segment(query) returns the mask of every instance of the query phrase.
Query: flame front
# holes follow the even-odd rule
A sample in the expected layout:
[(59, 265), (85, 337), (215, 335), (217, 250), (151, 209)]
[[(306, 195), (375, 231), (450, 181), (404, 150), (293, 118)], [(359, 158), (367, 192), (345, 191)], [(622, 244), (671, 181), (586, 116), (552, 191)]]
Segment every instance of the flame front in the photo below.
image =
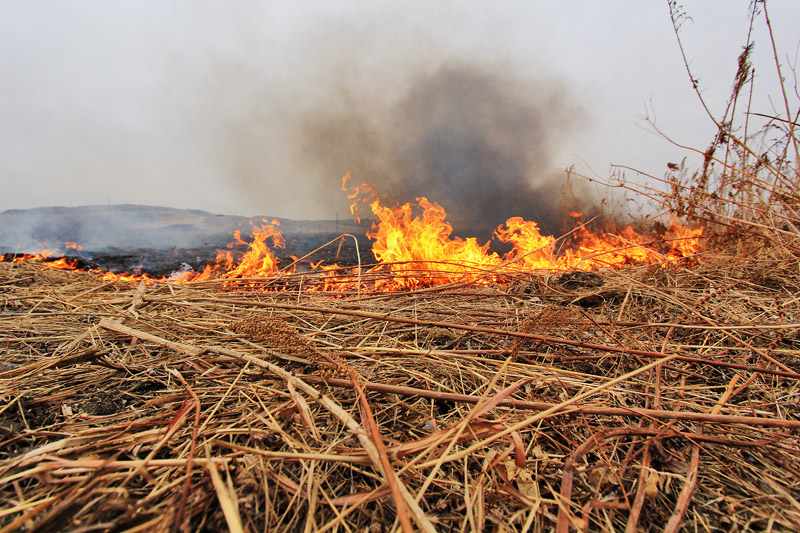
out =
[[(542, 234), (537, 224), (519, 217), (511, 217), (494, 231), (494, 239), (512, 247), (502, 256), (490, 250), (490, 242), (480, 244), (477, 239), (454, 236), (444, 208), (422, 196), (415, 202), (392, 207), (382, 200), (368, 184), (347, 188), (348, 175), (343, 178), (342, 187), (353, 201), (351, 209), (356, 216), (359, 204), (368, 204), (376, 220), (366, 236), (373, 240), (372, 251), (378, 265), (368, 272), (377, 290), (411, 289), (467, 281), (494, 282), (521, 271), (614, 268), (627, 265), (671, 262), (694, 255), (699, 251), (702, 229), (692, 229), (674, 222), (663, 235), (651, 238), (638, 233), (630, 226), (614, 233), (590, 230), (580, 222), (580, 213), (569, 213), (576, 221), (576, 228), (561, 239)], [(260, 226), (253, 225), (252, 242), (244, 242), (240, 231), (235, 232), (233, 242), (199, 273), (190, 271), (166, 278), (155, 278), (139, 273), (99, 273), (106, 280), (188, 283), (214, 279), (234, 280), (271, 277), (282, 274), (272, 249), (285, 247), (285, 241), (278, 228), (278, 220), (264, 221)], [(319, 275), (314, 283), (304, 286), (309, 290), (338, 291), (355, 287), (353, 273), (336, 265), (323, 265), (319, 262), (310, 266)], [(59, 251), (46, 249), (37, 254), (11, 258), (12, 261), (30, 260), (41, 262), (45, 268), (77, 269), (77, 261), (65, 258), (49, 259)], [(246, 245), (246, 250), (237, 261), (232, 248)], [(76, 242), (67, 242), (64, 247), (78, 251), (82, 249)]]
[[(571, 213), (578, 225), (569, 237), (561, 240), (541, 233), (537, 224), (519, 217), (511, 217), (494, 231), (494, 238), (513, 247), (503, 257), (489, 251), (490, 243), (480, 244), (473, 238), (452, 237), (453, 228), (446, 220), (445, 209), (424, 197), (417, 199), (417, 204), (406, 204), (396, 207), (384, 206), (379, 199), (373, 199), (369, 206), (377, 219), (368, 236), (374, 240), (372, 249), (377, 261), (394, 274), (394, 287), (381, 288), (408, 288), (481, 278), (487, 281), (496, 281), (497, 276), (523, 270), (555, 270), (612, 268), (627, 265), (667, 262), (697, 254), (702, 229), (689, 229), (674, 222), (663, 238), (651, 239), (639, 234), (629, 226), (615, 234), (591, 231), (580, 222), (580, 213)], [(362, 185), (356, 192), (365, 190)]]
[(404, 287), (412, 287), (446, 281), (453, 277), (473, 277), (481, 271), (496, 265), (499, 259), (496, 254), (488, 252), (489, 242), (481, 246), (475, 238), (462, 239), (458, 237), (452, 237), (453, 228), (446, 220), (445, 210), (439, 205), (424, 198), (418, 198), (418, 206), (422, 211), (421, 216), (414, 216), (414, 206), (408, 203), (396, 208), (385, 207), (377, 199), (371, 203), (372, 212), (378, 217), (377, 225), (366, 235), (373, 240), (372, 251), (377, 261), (389, 267), (397, 276), (394, 281)]
[(247, 245), (249, 248), (238, 263), (234, 260), (233, 254), (229, 251), (219, 251), (215, 261), (205, 266), (204, 271), (199, 274), (188, 272), (177, 281), (184, 282), (193, 282), (221, 278), (228, 279), (266, 277), (274, 274), (277, 270), (278, 262), (266, 241), (271, 238), (273, 246), (281, 248), (285, 246), (285, 240), (277, 228), (279, 222), (274, 219), (271, 223), (264, 219), (260, 227), (253, 226), (253, 241), (249, 243), (243, 241), (239, 229), (234, 234), (235, 241), (229, 244), (229, 248), (238, 245)]
[(556, 262), (554, 256), (556, 238), (541, 235), (537, 223), (525, 220), (520, 217), (512, 217), (496, 229), (494, 235), (499, 241), (513, 245), (513, 250), (505, 257), (508, 263), (515, 263), (520, 267), (530, 269), (542, 269), (555, 268)]

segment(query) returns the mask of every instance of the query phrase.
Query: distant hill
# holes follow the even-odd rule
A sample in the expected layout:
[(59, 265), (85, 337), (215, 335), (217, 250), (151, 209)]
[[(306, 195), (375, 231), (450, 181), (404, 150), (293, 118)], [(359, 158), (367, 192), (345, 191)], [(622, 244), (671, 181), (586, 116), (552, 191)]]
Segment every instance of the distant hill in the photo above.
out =
[[(74, 242), (81, 246), (84, 254), (143, 249), (193, 249), (221, 247), (232, 241), (234, 231), (241, 230), (243, 238), (251, 235), (251, 224), (262, 225), (262, 218), (272, 221), (271, 217), (245, 217), (213, 214), (205, 211), (123, 204), (117, 205), (66, 207), (46, 207), (0, 212), (0, 253), (33, 253), (45, 248), (65, 250), (64, 242)], [(281, 232), (288, 241), (303, 240), (314, 244), (347, 232), (361, 237), (371, 224), (367, 221), (357, 225), (353, 220), (333, 221), (318, 221), (279, 219)]]

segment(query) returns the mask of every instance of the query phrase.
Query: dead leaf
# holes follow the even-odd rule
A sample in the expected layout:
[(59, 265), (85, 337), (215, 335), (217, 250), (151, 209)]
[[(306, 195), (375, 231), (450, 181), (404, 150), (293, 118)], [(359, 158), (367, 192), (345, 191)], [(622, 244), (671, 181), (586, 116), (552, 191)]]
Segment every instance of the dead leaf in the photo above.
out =
[(659, 486), (660, 476), (658, 472), (651, 468), (646, 481), (646, 485), (645, 490), (646, 496), (652, 498), (658, 495), (659, 491)]

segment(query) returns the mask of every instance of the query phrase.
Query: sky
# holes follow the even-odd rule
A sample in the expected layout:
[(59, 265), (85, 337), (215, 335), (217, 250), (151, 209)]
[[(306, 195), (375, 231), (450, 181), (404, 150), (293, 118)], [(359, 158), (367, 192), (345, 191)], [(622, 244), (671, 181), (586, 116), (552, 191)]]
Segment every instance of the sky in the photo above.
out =
[[(460, 218), (492, 218), (499, 211), (532, 219), (552, 208), (568, 166), (586, 175), (608, 178), (612, 164), (629, 166), (660, 177), (668, 164), (691, 155), (653, 132), (645, 116), (678, 143), (704, 149), (716, 133), (692, 89), (678, 49), (666, 1), (370, 1), (105, 1), (3, 0), (0, 11), (0, 210), (59, 205), (137, 204), (199, 209), (225, 214), (323, 220), (347, 216), (348, 199), (339, 191), (342, 176), (350, 170), (354, 182), (366, 181), (404, 201), (422, 195), (451, 207)], [(687, 19), (680, 32), (701, 91), (715, 114), (724, 108), (748, 28), (748, 0), (684, 0)], [(762, 17), (756, 23), (754, 112), (775, 113), (780, 96), (770, 47)], [(768, 6), (783, 66), (796, 64), (799, 42), (800, 1), (770, 0)]]

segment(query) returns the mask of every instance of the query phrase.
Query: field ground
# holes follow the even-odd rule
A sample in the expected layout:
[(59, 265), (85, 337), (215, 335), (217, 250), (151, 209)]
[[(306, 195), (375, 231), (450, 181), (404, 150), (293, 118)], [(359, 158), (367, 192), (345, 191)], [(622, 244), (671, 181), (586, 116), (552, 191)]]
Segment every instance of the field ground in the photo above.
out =
[(797, 469), (800, 390), (800, 273), (795, 255), (758, 247), (721, 256), (706, 255), (696, 267), (648, 265), (590, 273), (533, 272), (485, 284), (467, 283), (410, 291), (372, 292), (364, 279), (360, 292), (310, 293), (308, 277), (290, 277), (283, 281), (243, 280), (151, 285), (101, 281), (92, 273), (43, 269), (41, 264), (0, 262), (0, 531), (222, 531), (384, 531), (399, 523), (430, 531), (662, 530), (672, 522), (699, 531), (797, 531), (800, 527), (800, 473)]

